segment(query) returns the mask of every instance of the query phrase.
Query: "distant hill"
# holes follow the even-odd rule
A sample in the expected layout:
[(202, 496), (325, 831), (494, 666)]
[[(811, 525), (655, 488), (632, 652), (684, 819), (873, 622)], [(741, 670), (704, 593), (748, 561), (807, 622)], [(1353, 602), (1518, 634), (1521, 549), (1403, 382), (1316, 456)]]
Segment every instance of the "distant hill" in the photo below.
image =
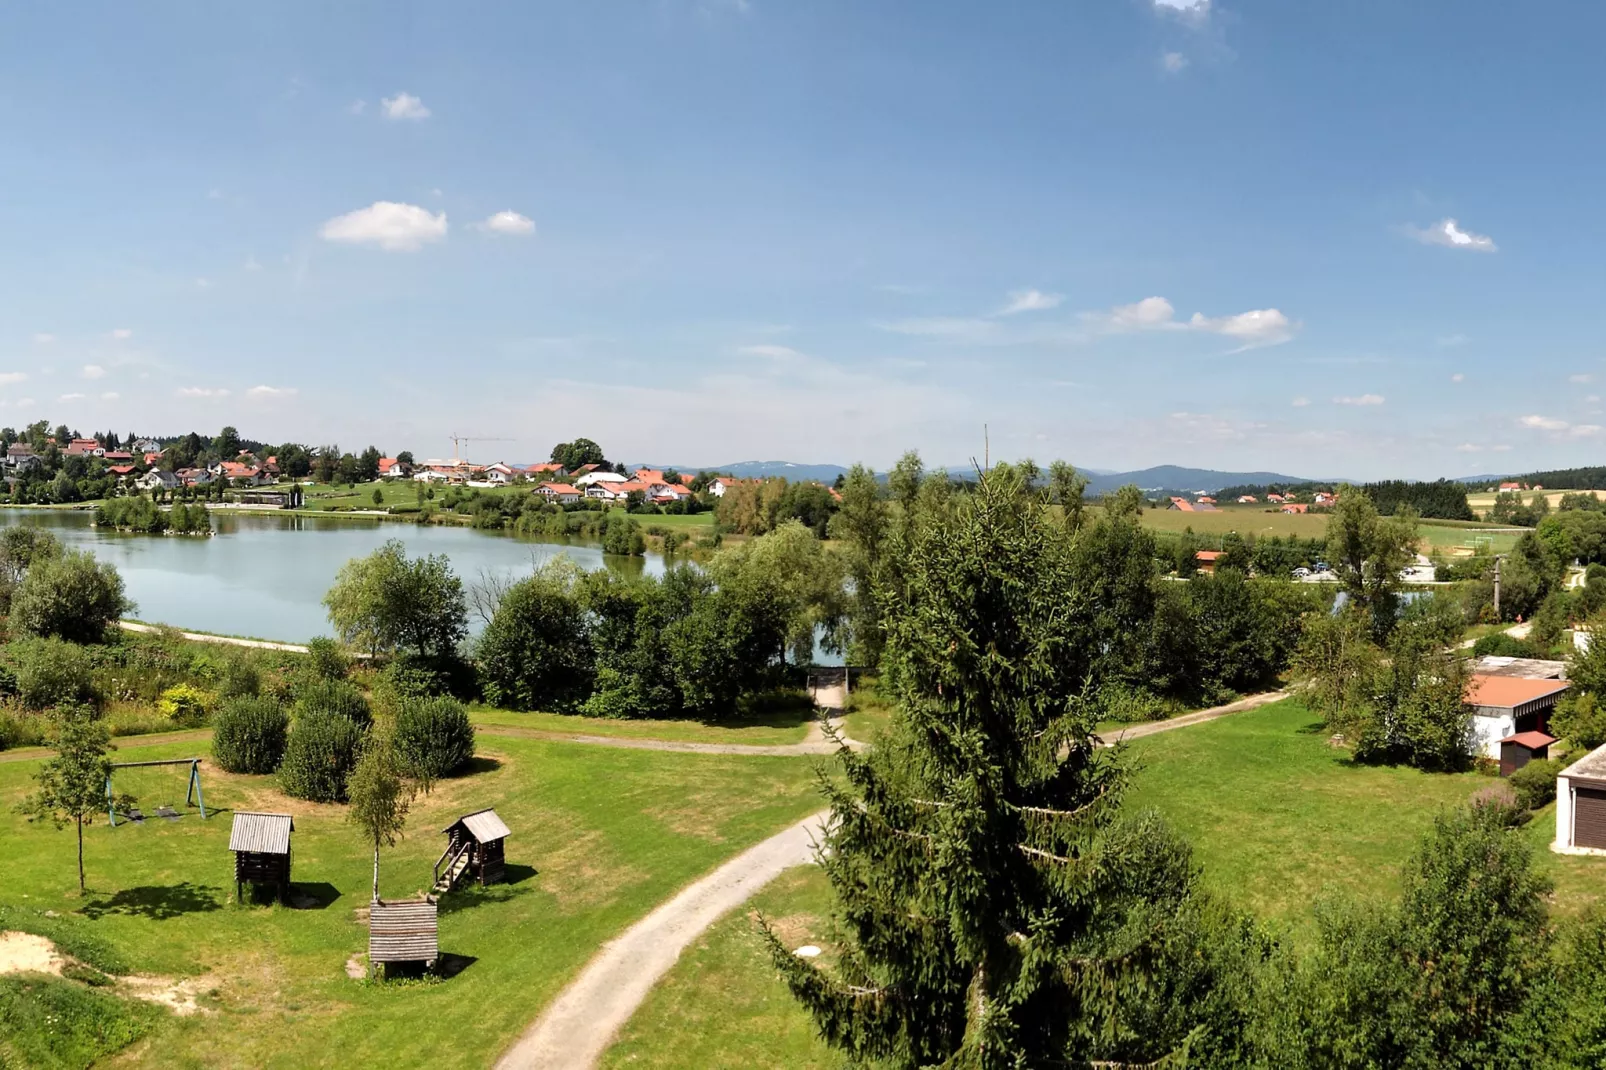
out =
[(702, 471), (718, 472), (742, 479), (778, 476), (794, 482), (816, 481), (829, 485), (848, 471), (847, 467), (830, 464), (806, 464), (784, 461), (745, 461), (728, 464), (699, 466), (691, 465), (650, 465), (658, 470), (673, 468), (680, 472), (691, 473)]
[(1164, 490), (1211, 493), (1230, 486), (1274, 484), (1278, 485), (1317, 482), (1343, 482), (1339, 480), (1326, 480), (1292, 476), (1271, 472), (1234, 472), (1165, 465), (1134, 471), (1091, 475), (1092, 470), (1083, 470), (1089, 477), (1088, 493), (1101, 494), (1131, 483), (1148, 492)]

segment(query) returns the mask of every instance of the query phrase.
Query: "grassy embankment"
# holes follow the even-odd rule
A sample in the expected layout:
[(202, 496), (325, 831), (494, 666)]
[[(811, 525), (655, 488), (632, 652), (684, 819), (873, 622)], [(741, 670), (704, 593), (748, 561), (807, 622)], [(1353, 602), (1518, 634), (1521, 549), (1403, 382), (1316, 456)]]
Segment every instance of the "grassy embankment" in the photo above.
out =
[[(1327, 734), (1298, 702), (1289, 701), (1130, 743), (1136, 769), (1125, 806), (1157, 809), (1191, 841), (1208, 887), (1298, 945), (1312, 938), (1312, 906), (1325, 895), (1385, 899), (1397, 894), (1399, 869), (1440, 808), (1462, 803), (1491, 779), (1477, 774), (1427, 774), (1408, 769), (1356, 765), (1327, 742)], [(810, 867), (788, 873), (693, 944), (624, 1030), (604, 1061), (606, 1068), (724, 1066), (823, 1068), (842, 1065), (816, 1038), (811, 1021), (793, 1002), (771, 965), (754, 925), (758, 910), (773, 920), (788, 945), (823, 945), (829, 962), (831, 896), (821, 873)], [(1552, 912), (1572, 916), (1606, 895), (1606, 859), (1562, 857), (1547, 851), (1555, 830), (1553, 804), (1518, 833), (1532, 846), (1538, 867), (1556, 883)]]
[[(28, 789), (35, 760), (0, 762), (0, 841), (6, 844), (7, 879), (0, 887), (0, 908), (60, 914), (56, 923), (112, 947), (132, 971), (190, 980), (205, 1010), (185, 1019), (114, 1000), (106, 1020), (147, 1036), (117, 1059), (120, 1066), (481, 1066), (518, 1033), (606, 939), (718, 862), (818, 808), (810, 759), (689, 755), (596, 747), (486, 734), (473, 774), (445, 781), (415, 803), (406, 839), (384, 853), (382, 890), (387, 897), (413, 897), (425, 887), (441, 845), (438, 830), (461, 812), (493, 805), (515, 831), (509, 841), (510, 883), (486, 890), (455, 893), (442, 901), (441, 948), (452, 976), (444, 981), (375, 984), (346, 977), (347, 962), (365, 950), (371, 855), (339, 807), (298, 802), (279, 795), (269, 777), (231, 776), (206, 766), (204, 790), (216, 816), (109, 829), (103, 821), (85, 832), (90, 894), (76, 893), (72, 832), (27, 822), (11, 809)], [(283, 810), (295, 814), (294, 865), (300, 908), (235, 905), (228, 840), (231, 809)], [(66, 981), (17, 995), (24, 982), (13, 978), (0, 989), (0, 1033), (23, 1065), (79, 1066), (120, 1040), (116, 1035), (91, 1052), (81, 1038), (52, 1053), (51, 1005), (38, 991), (88, 1000), (115, 990)], [(125, 744), (125, 760), (205, 754), (204, 741)]]

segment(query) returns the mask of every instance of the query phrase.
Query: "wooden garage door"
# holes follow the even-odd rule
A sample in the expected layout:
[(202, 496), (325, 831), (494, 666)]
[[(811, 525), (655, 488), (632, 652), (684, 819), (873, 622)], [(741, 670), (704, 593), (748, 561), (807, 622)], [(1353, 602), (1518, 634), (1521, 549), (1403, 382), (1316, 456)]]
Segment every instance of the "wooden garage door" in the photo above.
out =
[(1594, 788), (1577, 787), (1575, 791), (1574, 818), (1574, 846), (1606, 849), (1606, 790)]

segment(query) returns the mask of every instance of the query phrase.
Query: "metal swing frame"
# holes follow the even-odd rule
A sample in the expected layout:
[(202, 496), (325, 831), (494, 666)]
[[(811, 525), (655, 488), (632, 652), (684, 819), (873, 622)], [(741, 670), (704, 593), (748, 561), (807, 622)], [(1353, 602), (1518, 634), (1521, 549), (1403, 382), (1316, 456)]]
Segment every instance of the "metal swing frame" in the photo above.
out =
[(207, 818), (199, 772), (200, 759), (196, 758), (160, 760), (138, 762), (114, 763), (112, 767), (113, 772), (106, 779), (106, 794), (109, 822), (112, 827), (117, 827), (113, 787), (113, 780), (117, 769), (164, 766), (189, 765), (189, 774), (185, 802), (186, 806), (193, 804), (198, 806), (202, 820)]

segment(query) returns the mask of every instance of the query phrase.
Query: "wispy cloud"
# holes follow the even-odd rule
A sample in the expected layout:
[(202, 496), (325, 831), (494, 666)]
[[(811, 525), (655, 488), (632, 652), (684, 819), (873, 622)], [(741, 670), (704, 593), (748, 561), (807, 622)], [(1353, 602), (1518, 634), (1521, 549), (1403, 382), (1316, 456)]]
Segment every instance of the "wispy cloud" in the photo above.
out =
[(418, 97), (403, 91), (392, 97), (382, 98), (381, 106), (386, 119), (416, 121), (428, 118), (432, 113)]
[(1208, 17), (1211, 9), (1210, 0), (1151, 0), (1154, 9), (1159, 13), (1174, 15), (1191, 19), (1203, 20)]
[(265, 385), (258, 385), (247, 389), (247, 395), (253, 398), (264, 399), (282, 398), (294, 396), (298, 393), (298, 388), (288, 388)]
[(1472, 443), (1464, 443), (1455, 447), (1455, 451), (1465, 453), (1475, 453), (1483, 451), (1483, 447)]
[(1592, 382), (1595, 378), (1593, 374), (1589, 373), (1579, 373), (1568, 376), (1568, 382), (1575, 384), (1587, 384)]
[(1063, 295), (1043, 292), (1035, 289), (1014, 292), (1009, 295), (1008, 303), (997, 312), (997, 316), (1009, 316), (1025, 312), (1049, 310), (1059, 306), (1064, 300)]
[(192, 386), (177, 389), (177, 396), (184, 398), (219, 398), (228, 396), (230, 392), (225, 388), (215, 388)]
[(27, 373), (21, 372), (5, 372), (0, 374), (0, 386), (17, 384), (26, 381), (29, 377)]
[(112, 401), (119, 400), (120, 394), (114, 391), (100, 393), (100, 399), (106, 401)]
[(85, 364), (80, 373), (81, 377), (85, 379), (94, 380), (103, 378), (108, 374), (106, 369), (102, 366), (97, 364)]
[(380, 201), (367, 207), (333, 218), (322, 225), (319, 234), (326, 241), (353, 244), (371, 244), (388, 251), (415, 251), (427, 243), (444, 240), (447, 235), (448, 227), (446, 213), (433, 214), (419, 206), (398, 202)]
[(110, 333), (112, 338), (118, 340), (126, 340), (133, 337), (134, 331), (130, 328), (115, 328)]
[(1148, 330), (1190, 330), (1223, 335), (1243, 343), (1235, 352), (1287, 342), (1294, 336), (1297, 325), (1278, 309), (1261, 309), (1218, 317), (1209, 317), (1197, 312), (1186, 321), (1177, 321), (1173, 305), (1163, 297), (1153, 296), (1128, 305), (1117, 306), (1105, 312), (1088, 314), (1084, 318), (1108, 330), (1117, 331)]
[(1569, 427), (1569, 423), (1563, 419), (1536, 414), (1520, 417), (1519, 423), (1525, 427), (1547, 431), (1563, 431)]
[(1418, 241), (1450, 248), (1481, 252), (1496, 252), (1498, 247), (1491, 237), (1462, 229), (1454, 218), (1446, 218), (1425, 228), (1407, 227), (1405, 232)]
[(1465, 377), (1463, 373), (1458, 372), (1450, 375), (1450, 381), (1456, 383), (1460, 383), (1464, 381)]
[(57, 340), (54, 334), (39, 332), (32, 335), (32, 341), (37, 344), (46, 345), (53, 343)]
[(1177, 74), (1187, 67), (1189, 62), (1186, 56), (1180, 52), (1171, 51), (1163, 53), (1160, 61), (1162, 69), (1169, 74)]
[(773, 344), (753, 344), (739, 347), (737, 351), (740, 355), (758, 357), (774, 361), (793, 360), (802, 358), (803, 354), (798, 350), (788, 346)]
[(58, 400), (64, 402), (80, 400), (84, 399), (86, 395), (82, 393), (66, 393), (59, 396)]
[(1368, 393), (1354, 396), (1337, 396), (1332, 399), (1334, 404), (1350, 406), (1376, 406), (1384, 404), (1386, 399), (1381, 395)]
[(1294, 407), (1306, 407), (1310, 405), (1310, 401), (1308, 397), (1300, 396), (1294, 398), (1290, 404)]

